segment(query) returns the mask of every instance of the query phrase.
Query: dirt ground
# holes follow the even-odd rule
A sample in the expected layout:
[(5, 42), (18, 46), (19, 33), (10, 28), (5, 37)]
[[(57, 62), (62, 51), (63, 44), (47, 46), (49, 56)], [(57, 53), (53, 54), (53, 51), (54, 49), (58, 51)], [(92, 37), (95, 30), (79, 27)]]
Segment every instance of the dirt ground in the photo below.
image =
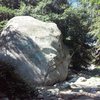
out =
[[(77, 74), (74, 72), (70, 72), (70, 74), (68, 78), (65, 82), (55, 84), (54, 86), (42, 87), (38, 87), (38, 90), (39, 94), (36, 98), (35, 96), (35, 99), (22, 99), (25, 100), (100, 100), (100, 69), (95, 69), (91, 71), (85, 71), (81, 72), (78, 74)], [(1, 93), (0, 94), (0, 100), (11, 100), (7, 98), (6, 95), (5, 95)], [(17, 98), (18, 99), (12, 99), (15, 100), (21, 100)]]

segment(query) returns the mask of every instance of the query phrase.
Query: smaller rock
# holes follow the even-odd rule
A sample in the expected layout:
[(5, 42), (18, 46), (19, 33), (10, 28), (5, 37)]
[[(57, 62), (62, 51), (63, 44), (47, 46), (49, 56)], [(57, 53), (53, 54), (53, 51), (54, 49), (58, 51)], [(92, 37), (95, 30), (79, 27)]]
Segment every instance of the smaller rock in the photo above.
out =
[(88, 80), (84, 77), (79, 77), (75, 83), (84, 82)]
[(57, 99), (59, 100), (63, 100), (65, 99), (59, 98)]
[(73, 91), (72, 90), (69, 90), (65, 91), (60, 91), (60, 94), (69, 94)]
[(100, 94), (100, 91), (97, 91), (98, 94)]
[(84, 90), (79, 90), (80, 93), (84, 92), (82, 91)]
[(51, 92), (54, 96), (54, 94), (59, 94), (59, 89), (57, 88), (53, 89), (48, 89), (47, 92)]
[(91, 70), (95, 69), (95, 65), (94, 64), (90, 64), (92, 65), (87, 69)]
[(78, 87), (76, 84), (72, 83), (71, 82), (70, 87), (73, 89)]
[(65, 82), (62, 84), (60, 84), (59, 88), (61, 89), (65, 89), (70, 88), (70, 83), (69, 82)]

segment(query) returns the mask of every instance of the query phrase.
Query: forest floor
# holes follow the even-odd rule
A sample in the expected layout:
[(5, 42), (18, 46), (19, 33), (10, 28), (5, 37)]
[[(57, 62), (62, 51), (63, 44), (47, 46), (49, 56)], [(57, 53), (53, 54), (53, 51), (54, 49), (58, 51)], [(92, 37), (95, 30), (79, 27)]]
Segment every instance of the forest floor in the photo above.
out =
[(70, 76), (68, 80), (62, 83), (58, 83), (51, 87), (44, 87), (46, 88), (42, 87), (40, 90), (40, 93), (37, 99), (35, 100), (100, 100), (100, 68), (96, 68), (96, 69), (88, 71), (83, 71), (78, 74), (74, 72), (70, 72)]
[[(96, 68), (96, 69), (88, 71), (83, 71), (77, 74), (77, 72), (71, 70), (70, 72), (69, 70), (69, 76), (66, 81), (62, 83), (58, 83), (52, 86), (44, 87), (38, 87), (39, 95), (34, 99), (31, 100), (100, 100), (100, 68)], [(10, 100), (6, 97), (0, 97), (0, 100)], [(2, 96), (1, 94), (0, 92), (0, 96)], [(24, 100), (28, 100), (30, 99), (26, 99)], [(20, 99), (15, 99), (18, 100)]]

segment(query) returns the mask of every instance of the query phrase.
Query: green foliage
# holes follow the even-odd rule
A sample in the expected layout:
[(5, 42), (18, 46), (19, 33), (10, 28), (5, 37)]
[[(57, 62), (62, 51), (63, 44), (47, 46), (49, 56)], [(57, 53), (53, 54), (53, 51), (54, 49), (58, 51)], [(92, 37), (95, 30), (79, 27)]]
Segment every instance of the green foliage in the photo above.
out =
[(1, 21), (0, 24), (0, 34), (2, 30), (7, 21), (8, 20), (3, 20), (5, 21)]
[[(91, 18), (92, 18), (92, 22), (90, 26), (90, 33), (93, 34), (98, 37), (98, 42), (96, 46), (96, 53), (95, 60), (96, 58), (95, 63), (95, 64), (100, 65), (100, 0), (82, 0), (86, 6), (87, 2), (88, 3), (87, 8), (90, 12)], [(88, 6), (89, 5), (91, 6)]]
[(95, 4), (100, 4), (100, 0), (80, 0), (80, 2), (84, 3), (87, 4), (85, 3), (90, 3), (94, 5)]
[(14, 17), (15, 11), (11, 9), (4, 6), (0, 6), (0, 32), (1, 32), (3, 28), (7, 21), (8, 20), (13, 17)]
[(61, 17), (65, 9), (68, 8), (67, 1), (65, 0), (60, 1), (62, 0), (41, 0), (41, 1), (37, 3), (37, 4), (33, 9), (31, 15), (32, 16), (41, 20), (46, 21), (52, 21), (59, 18), (60, 17)]
[(39, 0), (20, 0), (23, 2), (27, 5), (31, 5), (35, 6)]
[(96, 53), (96, 57), (94, 58), (96, 58), (95, 63), (96, 65), (100, 65), (100, 17), (98, 16), (95, 18), (94, 19), (93, 24), (91, 26), (91, 33), (97, 36), (98, 38), (98, 42), (96, 47), (97, 49)]
[(0, 6), (0, 21), (12, 18), (13, 16), (14, 18), (15, 11), (8, 8), (4, 6)]
[(95, 45), (97, 41), (96, 37), (90, 33), (90, 27), (91, 23), (89, 23), (93, 20), (89, 20), (88, 22), (89, 14), (89, 13), (83, 9), (79, 9), (75, 10), (71, 9), (65, 13), (67, 14), (65, 15), (69, 16), (65, 18), (67, 19), (63, 21), (63, 26), (64, 24), (63, 28), (60, 24), (61, 24), (61, 21), (59, 24), (59, 20), (58, 23), (60, 30), (62, 30), (64, 37), (64, 41), (65, 45), (69, 47), (70, 49), (70, 50), (72, 57), (71, 65), (69, 65), (75, 69), (75, 70), (88, 69), (88, 68), (93, 62), (95, 58), (95, 49), (96, 49)]
[(5, 6), (8, 8), (13, 9), (18, 9), (19, 8), (20, 0), (0, 0), (0, 5)]
[(14, 12), (14, 10), (12, 10), (4, 6), (0, 6), (0, 13), (9, 13), (13, 14)]
[(30, 9), (27, 9), (31, 7), (29, 6), (25, 6), (27, 5), (23, 2), (20, 3), (20, 7), (16, 12), (17, 17), (18, 16), (23, 15), (29, 15), (27, 14), (28, 12), (30, 16)]
[[(7, 20), (8, 20), (15, 16), (15, 10), (13, 10), (9, 8), (8, 8), (5, 6), (0, 6), (0, 34), (4, 26), (7, 22)], [(0, 3), (1, 5), (1, 0)], [(3, 1), (2, 0), (2, 2), (3, 2)]]

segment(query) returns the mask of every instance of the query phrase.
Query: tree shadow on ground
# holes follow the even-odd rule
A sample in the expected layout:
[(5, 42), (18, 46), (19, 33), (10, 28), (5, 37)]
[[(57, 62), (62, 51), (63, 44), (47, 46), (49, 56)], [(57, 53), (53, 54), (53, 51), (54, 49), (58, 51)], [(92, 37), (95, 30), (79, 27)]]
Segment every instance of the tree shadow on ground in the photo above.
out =
[[(50, 88), (50, 87), (49, 88), (53, 90), (51, 91), (54, 91), (54, 92), (52, 92), (49, 91), (48, 93), (48, 89), (43, 91), (43, 92), (42, 96), (43, 94), (42, 98), (37, 98), (37, 100), (42, 100), (40, 99), (45, 100), (100, 100), (100, 93), (97, 93), (98, 90), (99, 92), (100, 88), (90, 87), (86, 87), (85, 89), (85, 86), (82, 92), (80, 92), (78, 91), (83, 89), (82, 88), (72, 89), (68, 90), (70, 89), (60, 90), (58, 93), (54, 94), (54, 93), (56, 91), (57, 87), (56, 89), (53, 89), (53, 87)], [(92, 90), (96, 90), (96, 92), (95, 92)]]
[(100, 77), (100, 68), (96, 68), (92, 70), (81, 71), (81, 73), (86, 75), (86, 76), (90, 78), (91, 77)]
[(81, 77), (89, 78), (94, 77), (100, 77), (100, 68), (98, 67), (92, 70), (87, 70), (89, 69), (85, 70), (77, 71), (69, 68), (69, 74), (67, 80), (69, 80), (74, 77), (76, 76), (74, 75)]
[(76, 92), (77, 93), (73, 92), (70, 94), (61, 94), (61, 96), (62, 100), (100, 100), (100, 97), (93, 95), (95, 94), (84, 93), (86, 92), (82, 93)]

